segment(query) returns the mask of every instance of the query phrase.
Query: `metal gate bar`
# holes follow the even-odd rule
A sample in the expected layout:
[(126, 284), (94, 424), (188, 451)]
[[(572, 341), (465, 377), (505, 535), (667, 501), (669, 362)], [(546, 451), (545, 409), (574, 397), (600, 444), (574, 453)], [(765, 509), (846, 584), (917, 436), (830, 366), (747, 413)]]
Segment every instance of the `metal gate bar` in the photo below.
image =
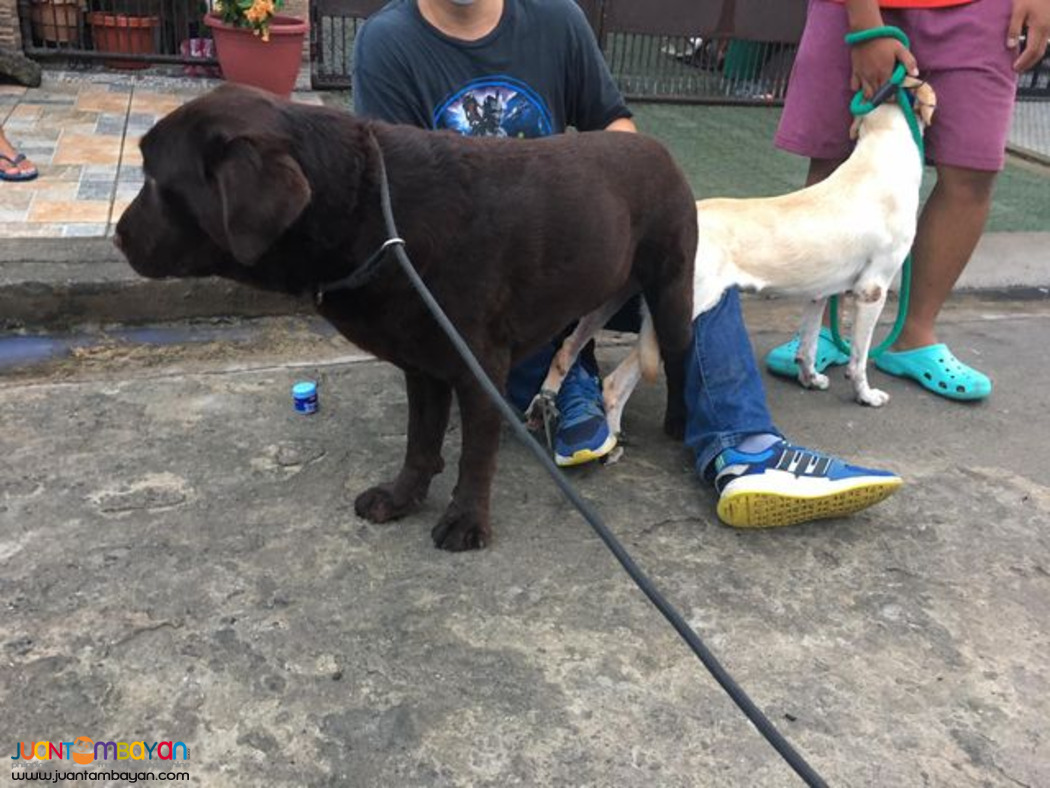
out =
[(115, 68), (143, 68), (152, 63), (180, 63), (206, 66), (216, 64), (210, 44), (210, 33), (201, 21), (208, 7), (197, 0), (17, 0), (25, 53), (36, 59), (104, 60)]

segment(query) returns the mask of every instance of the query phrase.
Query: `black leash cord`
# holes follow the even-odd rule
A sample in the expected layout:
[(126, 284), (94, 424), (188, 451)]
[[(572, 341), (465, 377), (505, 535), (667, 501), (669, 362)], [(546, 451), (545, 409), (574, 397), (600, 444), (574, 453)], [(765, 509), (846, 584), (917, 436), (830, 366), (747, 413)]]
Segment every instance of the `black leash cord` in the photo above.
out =
[[(540, 444), (528, 431), (481, 366), (465, 341), (434, 298), (411, 263), (401, 243), (390, 244), (401, 267), (435, 319), (520, 441), (531, 451), (565, 496), (576, 508), (613, 554), (630, 577), (685, 641), (714, 678), (763, 736), (807, 785), (813, 788), (826, 788), (827, 784), (782, 735), (726, 670), (680, 614), (653, 584), (587, 501), (580, 496)], [(392, 212), (388, 181), (381, 151), (376, 143), (379, 164), (381, 203), (388, 234), (391, 239), (399, 239)]]

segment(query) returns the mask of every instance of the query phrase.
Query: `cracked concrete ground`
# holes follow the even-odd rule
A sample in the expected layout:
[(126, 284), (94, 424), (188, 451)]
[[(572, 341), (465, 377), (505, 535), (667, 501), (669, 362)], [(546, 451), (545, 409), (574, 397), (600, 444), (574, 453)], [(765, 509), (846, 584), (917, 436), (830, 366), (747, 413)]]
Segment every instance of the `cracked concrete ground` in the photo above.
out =
[[(0, 381), (0, 742), (9, 755), (18, 740), (179, 740), (189, 744), (192, 784), (207, 786), (791, 786), (799, 783), (726, 698), (518, 445), (506, 440), (494, 496), (495, 543), (483, 552), (453, 555), (434, 550), (428, 533), (452, 487), (452, 473), (439, 477), (424, 511), (398, 524), (375, 526), (354, 518), (353, 495), (395, 469), (402, 452), (406, 406), (398, 372), (366, 359), (310, 322), (283, 320), (239, 325), (231, 340), (165, 348), (106, 342), (78, 346), (72, 359), (6, 374)], [(1050, 786), (1050, 634), (1050, 356), (1048, 303), (961, 299), (946, 314), (943, 333), (959, 356), (992, 372), (998, 388), (989, 403), (954, 406), (873, 371), (873, 381), (894, 395), (881, 412), (854, 406), (840, 372), (824, 394), (768, 379), (776, 419), (794, 439), (904, 473), (907, 484), (893, 499), (854, 518), (766, 532), (738, 532), (715, 522), (712, 492), (695, 481), (684, 452), (660, 435), (660, 390), (641, 389), (626, 413), (632, 442), (620, 464), (575, 472), (579, 487), (754, 698), (833, 786)], [(788, 304), (749, 302), (757, 347), (764, 351), (791, 329), (796, 312)], [(310, 418), (293, 412), (288, 387), (301, 376), (320, 380), (322, 410)], [(605, 361), (621, 356), (623, 346), (606, 346)], [(456, 458), (456, 426), (445, 459)]]

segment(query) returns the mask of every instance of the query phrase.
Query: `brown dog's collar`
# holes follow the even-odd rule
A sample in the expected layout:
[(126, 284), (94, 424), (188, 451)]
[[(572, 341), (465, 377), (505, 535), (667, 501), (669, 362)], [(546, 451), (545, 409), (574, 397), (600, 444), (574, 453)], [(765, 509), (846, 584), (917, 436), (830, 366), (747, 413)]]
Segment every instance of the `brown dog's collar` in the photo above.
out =
[(387, 239), (366, 261), (362, 266), (346, 277), (329, 283), (317, 285), (315, 292), (315, 300), (318, 305), (322, 303), (325, 294), (333, 291), (357, 289), (364, 286), (370, 282), (379, 274), (381, 266), (387, 258), (387, 252), (394, 245), (405, 245), (405, 240), (397, 236)]
[(367, 136), (376, 155), (382, 209), (389, 236), (375, 252), (367, 259), (363, 265), (344, 278), (325, 284), (318, 284), (315, 290), (315, 300), (318, 306), (322, 303), (325, 294), (334, 291), (359, 289), (369, 283), (379, 274), (381, 266), (387, 258), (387, 251), (396, 245), (405, 246), (405, 241), (396, 234), (390, 204), (389, 184), (382, 150), (373, 131), (369, 127)]

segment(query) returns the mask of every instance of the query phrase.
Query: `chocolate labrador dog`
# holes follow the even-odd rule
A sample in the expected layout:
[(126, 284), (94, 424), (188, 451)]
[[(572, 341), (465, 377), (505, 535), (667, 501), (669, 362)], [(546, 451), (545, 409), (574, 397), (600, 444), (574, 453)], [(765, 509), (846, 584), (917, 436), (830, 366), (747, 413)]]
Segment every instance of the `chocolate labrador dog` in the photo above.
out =
[(319, 313), (354, 343), (405, 371), (409, 412), (406, 456), (396, 479), (363, 492), (354, 503), (358, 515), (377, 523), (402, 517), (421, 506), (433, 476), (443, 470), (442, 447), (455, 391), (464, 425), (459, 475), (451, 503), (431, 533), (438, 548), (453, 550), (481, 548), (490, 540), (490, 497), (500, 430), (500, 417), (393, 260), (380, 264), (373, 276), (351, 288), (332, 286), (363, 267), (388, 238), (381, 211), (378, 166), (385, 161), (396, 224), (415, 267), (497, 385), (502, 387), (513, 364), (558, 334), (574, 319), (629, 289), (642, 290), (652, 314), (667, 372), (669, 393), (665, 427), (674, 434), (683, 428), (683, 365), (691, 337), (691, 286), (697, 238), (694, 198), (680, 170), (662, 145), (641, 135), (607, 132), (562, 135), (538, 140), (477, 139), (361, 120), (341, 111), (293, 104), (253, 89), (226, 85), (178, 109), (160, 121), (141, 141), (145, 183), (118, 223), (115, 241), (137, 273), (149, 277), (218, 276), (289, 294), (316, 294)]

